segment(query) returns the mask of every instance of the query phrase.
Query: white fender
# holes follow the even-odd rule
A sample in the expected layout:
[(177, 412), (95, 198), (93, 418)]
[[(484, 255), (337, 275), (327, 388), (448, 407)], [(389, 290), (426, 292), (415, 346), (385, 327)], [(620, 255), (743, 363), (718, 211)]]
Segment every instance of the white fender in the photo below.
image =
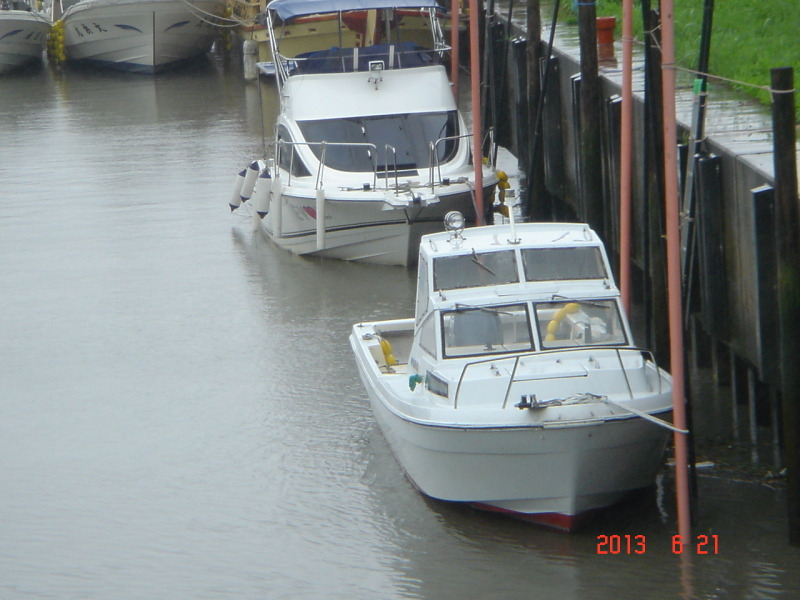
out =
[(276, 238), (282, 237), (282, 191), (283, 187), (281, 179), (274, 179), (272, 185), (272, 197), (271, 204), (272, 210), (270, 214), (272, 215), (272, 220), (273, 236)]
[(251, 198), (259, 173), (260, 169), (258, 161), (253, 161), (247, 168), (246, 173), (240, 193), (241, 201), (244, 202)]
[(253, 80), (257, 79), (258, 75), (257, 60), (258, 62), (258, 42), (254, 40), (245, 40), (242, 45), (244, 78), (247, 80)]
[(272, 179), (268, 168), (264, 168), (259, 175), (254, 194), (254, 202), (256, 211), (260, 218), (263, 218), (269, 211), (272, 188)]
[(241, 192), (247, 171), (247, 169), (242, 169), (238, 174), (234, 185), (234, 189), (233, 194), (229, 202), (230, 209), (233, 211), (237, 209), (241, 204)]
[(323, 250), (325, 247), (325, 191), (322, 187), (316, 190), (316, 232), (317, 250)]

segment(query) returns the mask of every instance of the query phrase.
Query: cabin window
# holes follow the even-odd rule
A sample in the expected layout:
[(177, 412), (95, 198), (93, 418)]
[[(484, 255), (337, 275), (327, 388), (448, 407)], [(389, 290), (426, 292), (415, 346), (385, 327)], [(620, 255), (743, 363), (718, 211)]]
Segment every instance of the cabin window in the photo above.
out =
[(474, 253), (457, 256), (448, 256), (435, 259), (434, 264), (434, 285), (436, 290), (458, 289), (474, 287), (491, 286), (513, 283), (517, 283), (519, 279), (515, 254), (513, 250), (481, 253)]
[(522, 250), (522, 257), (526, 281), (580, 280), (585, 279), (603, 279), (608, 277), (600, 249), (595, 246), (583, 246), (585, 247), (561, 248), (538, 248)]
[(618, 306), (615, 300), (564, 300), (566, 301), (537, 303), (535, 307), (537, 326), (543, 349), (569, 347), (592, 346), (625, 345), (627, 341)]
[(528, 309), (526, 304), (509, 305), (476, 308), (466, 307), (442, 313), (442, 326), (445, 358), (512, 352), (531, 351), (533, 347)]
[(432, 393), (447, 398), (449, 394), (449, 387), (446, 381), (429, 371), (426, 374), (425, 383), (428, 390)]
[(419, 343), (421, 349), (433, 357), (436, 358), (435, 326), (435, 320), (432, 315), (430, 315), (423, 323), (419, 330)]
[(291, 144), (292, 140), (291, 136), (287, 128), (279, 125), (277, 138), (278, 142), (276, 150), (278, 164), (283, 170), (288, 172), (293, 176), (301, 177), (311, 175), (305, 166), (297, 151), (297, 146)]
[(427, 263), (425, 259), (420, 258), (418, 264), (417, 294), (416, 303), (416, 322), (418, 325), (420, 321), (428, 311), (429, 291), (428, 278)]
[[(299, 121), (298, 124), (307, 142), (328, 142), (325, 152), (325, 163), (327, 167), (342, 171), (363, 172), (393, 170), (403, 171), (429, 167), (431, 162), (430, 145), (440, 139), (459, 135), (457, 111), (435, 113), (421, 113)], [(457, 140), (440, 141), (436, 147), (436, 162), (443, 163), (452, 159), (457, 149)], [(310, 147), (320, 161), (322, 157), (322, 146), (315, 145)]]

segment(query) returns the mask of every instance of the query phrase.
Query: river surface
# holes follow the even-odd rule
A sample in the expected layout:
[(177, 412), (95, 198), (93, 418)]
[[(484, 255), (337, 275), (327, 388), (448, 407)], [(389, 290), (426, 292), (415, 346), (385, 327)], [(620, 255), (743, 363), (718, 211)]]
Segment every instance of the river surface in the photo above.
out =
[(375, 423), (346, 340), (352, 322), (413, 314), (414, 273), (408, 270), (301, 258), (282, 252), (252, 226), (248, 212), (230, 214), (227, 204), (238, 170), (263, 154), (262, 123), (275, 115), (274, 87), (244, 81), (240, 61), (213, 55), (193, 67), (156, 77), (45, 67), (0, 79), (0, 599), (429, 599), (555, 599), (796, 598), (800, 592), (800, 550), (787, 546), (784, 492), (708, 473), (701, 476), (697, 533), (711, 542), (676, 557), (670, 539), (676, 532), (673, 480), (667, 467), (656, 488), (599, 518), (580, 533), (565, 535), (511, 519), (423, 498), (406, 480)]

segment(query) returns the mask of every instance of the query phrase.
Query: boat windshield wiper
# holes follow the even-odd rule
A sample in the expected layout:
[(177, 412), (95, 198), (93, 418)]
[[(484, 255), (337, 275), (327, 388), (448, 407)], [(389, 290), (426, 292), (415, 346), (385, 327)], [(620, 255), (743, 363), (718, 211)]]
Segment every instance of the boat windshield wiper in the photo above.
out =
[(600, 301), (596, 301), (581, 299), (575, 299), (566, 297), (559, 294), (553, 294), (550, 300), (560, 300), (566, 302), (572, 302), (583, 305), (588, 305), (594, 307), (594, 308), (609, 309), (612, 307), (605, 304), (600, 303)]
[(492, 314), (501, 315), (511, 315), (514, 313), (507, 312), (502, 310), (498, 307), (488, 306), (478, 306), (456, 303), (454, 308), (455, 312), (476, 311), (480, 311), (487, 312)]
[(482, 263), (479, 259), (475, 249), (473, 247), (472, 252), (472, 261), (480, 267), (488, 272), (493, 276), (497, 276), (496, 272), (487, 266)]

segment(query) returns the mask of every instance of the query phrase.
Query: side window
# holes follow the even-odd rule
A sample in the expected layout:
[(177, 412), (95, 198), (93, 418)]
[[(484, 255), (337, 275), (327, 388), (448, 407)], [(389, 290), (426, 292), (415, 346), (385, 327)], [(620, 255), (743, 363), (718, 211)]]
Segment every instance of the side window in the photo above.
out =
[(426, 352), (435, 358), (436, 356), (435, 329), (435, 319), (433, 313), (428, 316), (423, 323), (420, 329), (419, 339), (420, 341), (420, 347)]
[(424, 259), (420, 259), (418, 263), (418, 281), (417, 288), (416, 311), (416, 321), (417, 325), (424, 316), (428, 308), (428, 297), (429, 291), (428, 287), (427, 264)]

